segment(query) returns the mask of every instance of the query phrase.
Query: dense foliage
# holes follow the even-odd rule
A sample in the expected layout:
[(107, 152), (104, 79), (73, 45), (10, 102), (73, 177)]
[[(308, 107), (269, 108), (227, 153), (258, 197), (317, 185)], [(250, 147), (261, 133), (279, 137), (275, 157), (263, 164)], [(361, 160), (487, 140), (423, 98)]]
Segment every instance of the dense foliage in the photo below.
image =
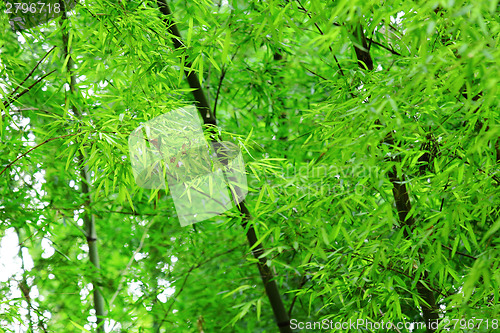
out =
[[(500, 8), (497, 1), (271, 1), (211, 0), (168, 1), (172, 15), (159, 10), (164, 2), (88, 0), (79, 2), (72, 10), (41, 25), (14, 32), (7, 14), (0, 15), (0, 86), (2, 98), (0, 129), (0, 222), (2, 274), (0, 278), (0, 331), (13, 332), (278, 332), (275, 319), (245, 233), (256, 230), (261, 259), (273, 275), (292, 323), (323, 321), (407, 322), (412, 332), (432, 332), (451, 327), (452, 331), (493, 332), (500, 318), (500, 186), (499, 65)], [(174, 109), (200, 102), (186, 78), (194, 72), (216, 118), (220, 139), (237, 141), (244, 155), (249, 187), (245, 211), (236, 207), (221, 215), (185, 228), (180, 226), (169, 190), (142, 189), (135, 184), (129, 159), (128, 136), (139, 125)], [(173, 21), (182, 34), (181, 48), (172, 43)], [(440, 324), (426, 329), (409, 323), (428, 322)], [(404, 329), (374, 330), (367, 331), (409, 331)]]

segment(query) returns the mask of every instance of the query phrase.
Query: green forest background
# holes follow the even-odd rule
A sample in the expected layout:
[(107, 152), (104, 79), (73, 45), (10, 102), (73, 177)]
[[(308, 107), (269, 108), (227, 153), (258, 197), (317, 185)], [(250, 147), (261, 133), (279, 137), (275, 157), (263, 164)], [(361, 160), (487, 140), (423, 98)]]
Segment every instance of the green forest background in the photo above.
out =
[[(2, 95), (0, 129), (0, 332), (299, 332), (296, 322), (405, 322), (405, 328), (363, 329), (368, 332), (496, 332), (500, 321), (500, 146), (499, 64), (500, 8), (498, 1), (382, 1), (256, 0), (130, 1), (84, 0), (45, 23), (14, 30), (5, 11), (8, 0), (0, 5), (0, 91)], [(245, 201), (221, 215), (181, 228), (169, 190), (142, 189), (134, 182), (127, 138), (141, 124), (180, 107), (197, 106), (208, 140), (234, 141), (241, 149), (246, 167), (249, 191)], [(309, 330), (359, 332), (360, 328), (343, 330), (323, 327)], [(424, 328), (409, 324), (417, 322), (435, 323)]]

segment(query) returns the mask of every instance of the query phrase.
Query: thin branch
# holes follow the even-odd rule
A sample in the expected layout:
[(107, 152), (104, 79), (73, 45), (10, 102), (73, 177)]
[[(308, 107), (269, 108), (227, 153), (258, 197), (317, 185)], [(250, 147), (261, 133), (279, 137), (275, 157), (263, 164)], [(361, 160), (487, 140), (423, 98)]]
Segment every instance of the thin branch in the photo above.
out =
[(216, 117), (216, 113), (218, 101), (222, 84), (223, 81), (226, 73), (227, 71), (225, 67), (224, 66), (221, 70), (221, 76), (220, 76), (218, 85), (214, 102), (213, 110), (213, 114), (215, 118)]
[(52, 71), (44, 75), (36, 81), (26, 89), (22, 92), (18, 94), (14, 97), (10, 97), (3, 103), (4, 107), (5, 108), (14, 102), (22, 96), (31, 90), (34, 86), (40, 82), (46, 77), (55, 72), (57, 70), (52, 70)]
[[(54, 112), (44, 110), (34, 107), (23, 107), (19, 108), (19, 107), (10, 111), (9, 110), (9, 114), (21, 113), (25, 111), (31, 111), (38, 112), (46, 114), (54, 115), (58, 115)], [(2, 118), (6, 116), (7, 115), (2, 115)]]
[[(221, 76), (220, 76), (217, 90), (216, 95), (214, 102), (213, 113), (214, 118), (216, 118), (216, 112), (218, 101), (220, 94), (221, 86), (226, 74), (228, 69), (227, 69), (225, 65), (221, 70)], [(238, 46), (234, 54), (232, 55), (231, 60), (232, 61), (236, 55), (238, 50), (240, 46), (238, 44)]]
[(16, 92), (27, 80), (31, 76), (41, 63), (56, 47), (57, 46), (53, 46), (49, 51), (47, 51), (45, 55), (38, 61), (36, 65), (28, 74), (20, 84), (11, 92), (10, 96), (14, 95)]
[[(455, 251), (455, 253), (472, 259), (477, 260), (478, 258), (468, 254), (457, 251)], [(445, 248), (453, 252), (453, 249), (452, 248), (442, 244), (441, 246), (444, 248)]]
[[(329, 45), (329, 49), (332, 54), (337, 65), (339, 69), (340, 74), (343, 76), (345, 76), (340, 64), (336, 56), (333, 51), (332, 47), (330, 46)], [(301, 4), (300, 0), (296, 0), (299, 4), (300, 5), (299, 9), (304, 11), (302, 12), (306, 13), (312, 20), (312, 17), (308, 10)], [(316, 22), (313, 23), (321, 35), (324, 35), (324, 33)], [(339, 26), (341, 25), (334, 23), (334, 25)]]
[(16, 162), (28, 154), (32, 151), (45, 144), (52, 141), (63, 138), (77, 135), (80, 133), (73, 133), (75, 134), (70, 134), (52, 138), (48, 139), (37, 145), (31, 148), (27, 151), (19, 156), (14, 160), (7, 165), (0, 173), (0, 175), (1, 175)]
[(159, 324), (159, 328), (166, 320), (167, 316), (171, 313), (173, 305), (175, 304), (175, 302), (184, 289), (188, 279), (193, 270), (194, 270), (211, 261), (219, 257), (232, 252), (239, 248), (239, 246), (227, 250), (218, 254), (215, 255), (203, 261), (191, 266), (186, 273), (184, 273), (185, 276), (180, 288), (179, 288), (175, 294), (172, 298), (172, 301)]
[(135, 257), (143, 247), (145, 240), (148, 234), (148, 232), (150, 228), (153, 224), (155, 220), (154, 221), (154, 217), (148, 224), (144, 230), (144, 231), (139, 244), (135, 251), (133, 253), (128, 262), (126, 267), (122, 270), (119, 276), (120, 276), (120, 280), (117, 289), (113, 295), (112, 296), (108, 304), (109, 309), (111, 309), (114, 302), (116, 298), (122, 289), (123, 287), (123, 283), (125, 279), (125, 274), (130, 268), (131, 267)]
[(326, 81), (330, 81), (329, 80), (313, 71), (304, 66), (305, 65), (300, 64), (302, 67), (312, 74)]
[[(25, 266), (25, 262), (23, 252), (23, 247), (19, 247), (17, 256), (21, 259), (21, 264), (22, 280), (18, 284), (19, 289), (28, 305), (28, 321), (29, 331), (33, 331), (33, 325), (31, 309), (33, 308), (30, 293), (33, 286), (29, 286), (27, 279), (27, 272)], [(15, 228), (18, 239), (22, 238), (21, 236), (19, 228)]]
[(135, 211), (136, 212), (130, 211), (113, 211), (107, 210), (109, 211), (103, 211), (95, 210), (94, 212), (97, 214), (107, 213), (108, 214), (115, 214), (113, 213), (119, 214), (123, 214), (137, 216), (158, 216), (158, 213), (142, 213)]
[(367, 39), (370, 43), (370, 44), (372, 43), (384, 49), (385, 49), (393, 54), (398, 56), (402, 56), (401, 54), (396, 51), (391, 47), (386, 46), (374, 40), (372, 39), (374, 38), (367, 38)]
[[(391, 328), (395, 330), (399, 333), (403, 333), (394, 325), (391, 325)], [(383, 316), (381, 317), (385, 316), (385, 315), (379, 307), (379, 313)], [(366, 290), (363, 289), (363, 290), (366, 294)]]
[[(293, 298), (290, 306), (288, 312), (288, 316), (291, 317), (294, 305), (299, 294), (295, 293), (294, 298)], [(299, 290), (303, 288), (307, 281), (306, 278), (306, 273), (304, 273), (301, 278), (301, 280), (299, 286)], [(311, 255), (307, 263), (308, 264), (310, 264), (313, 257), (313, 255)], [(316, 247), (317, 243), (317, 241), (316, 240), (316, 245), (312, 246), (315, 247)]]

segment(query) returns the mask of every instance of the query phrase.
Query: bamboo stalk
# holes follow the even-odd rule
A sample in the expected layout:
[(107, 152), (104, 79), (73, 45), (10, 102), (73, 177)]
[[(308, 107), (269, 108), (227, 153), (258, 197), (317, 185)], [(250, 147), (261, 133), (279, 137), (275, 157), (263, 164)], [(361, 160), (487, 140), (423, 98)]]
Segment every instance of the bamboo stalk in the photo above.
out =
[[(398, 176), (395, 165), (388, 173), (390, 181), (393, 186), (393, 195), (398, 215), (399, 222), (404, 230), (404, 235), (407, 239), (411, 236), (415, 223), (413, 216), (407, 216), (411, 209), (411, 203), (408, 190), (403, 176)], [(417, 291), (419, 295), (424, 301), (421, 307), (428, 333), (436, 331), (428, 324), (439, 320), (439, 316), (438, 309), (433, 291), (424, 285), (421, 281), (425, 281), (426, 285), (430, 285), (427, 272), (424, 271), (423, 276), (417, 283)], [(374, 67), (372, 58), (369, 51), (369, 47), (361, 24), (357, 23), (351, 31), (350, 37), (354, 47), (358, 62), (359, 67), (364, 70), (373, 70)], [(394, 145), (394, 141), (391, 133), (389, 133), (384, 140), (388, 145)], [(399, 157), (394, 160), (400, 162)]]
[[(86, 238), (89, 250), (89, 259), (99, 273), (100, 268), (99, 255), (98, 248), (95, 215), (91, 213), (91, 200), (90, 190), (91, 182), (90, 175), (82, 153), (79, 149), (77, 153), (78, 164), (81, 180), (81, 192), (89, 199), (84, 202), (85, 212), (82, 218), (84, 222)], [(76, 84), (76, 77), (73, 72), (74, 66), (74, 62), (71, 56), (70, 46), (68, 45), (69, 33), (69, 24), (63, 2), (62, 5), (62, 37), (65, 56), (64, 59), (68, 59), (66, 69), (70, 76), (70, 80), (69, 85), (70, 89), (66, 103), (69, 103), (70, 96), (74, 95), (77, 89)], [(93, 298), (94, 308), (96, 315), (97, 332), (104, 333), (104, 319), (106, 315), (105, 304), (104, 299), (99, 289), (98, 277), (94, 276), (91, 282), (93, 287)], [(77, 117), (81, 117), (81, 114), (74, 104), (71, 104), (71, 110)]]
[[(261, 257), (264, 251), (261, 242), (256, 247), (257, 239), (255, 230), (251, 221), (253, 217), (246, 206), (245, 201), (243, 201), (237, 206), (243, 217), (242, 227), (246, 230), (246, 235), (254, 257), (257, 259), (257, 264), (262, 281), (272, 308), (280, 333), (291, 333), (290, 322), (288, 314), (285, 308), (273, 273), (267, 264), (265, 258)], [(192, 92), (195, 100), (196, 106), (203, 120), (205, 125), (216, 125), (216, 120), (213, 115), (197, 76), (194, 71), (185, 70), (186, 78), (191, 88), (196, 89)], [(172, 36), (172, 40), (176, 49), (179, 49), (183, 47), (182, 39), (178, 29), (172, 17), (172, 13), (168, 5), (165, 0), (158, 0), (157, 3), (161, 13), (165, 16), (164, 21), (166, 24), (169, 32)], [(191, 63), (188, 61), (185, 67), (192, 67)], [(216, 140), (215, 135), (211, 139)]]

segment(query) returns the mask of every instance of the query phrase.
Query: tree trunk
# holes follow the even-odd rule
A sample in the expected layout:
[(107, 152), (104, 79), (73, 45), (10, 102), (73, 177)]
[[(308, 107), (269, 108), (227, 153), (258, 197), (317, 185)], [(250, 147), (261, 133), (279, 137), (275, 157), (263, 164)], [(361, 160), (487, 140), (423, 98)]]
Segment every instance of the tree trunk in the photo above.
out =
[[(269, 300), (280, 332), (285, 333), (292, 332), (289, 318), (284, 306), (273, 274), (265, 259), (260, 257), (263, 253), (263, 248), (260, 242), (252, 251), (254, 256), (258, 261), (257, 265)], [(203, 119), (205, 125), (216, 125), (216, 119), (212, 116), (211, 110), (199, 81), (194, 71), (189, 72), (185, 70), (186, 77), (190, 87), (194, 89), (193, 96), (198, 110)], [(173, 19), (171, 11), (165, 0), (158, 0), (157, 3), (161, 13), (165, 16), (164, 21), (167, 25), (170, 34), (174, 36), (172, 38), (175, 48), (178, 49), (183, 47), (181, 36)], [(237, 206), (242, 215), (243, 220), (242, 227), (247, 230), (246, 234), (250, 247), (253, 248), (257, 241), (255, 230), (253, 226), (250, 222), (252, 218), (244, 200)], [(189, 61), (185, 67), (192, 67)], [(216, 137), (212, 135), (212, 139), (215, 141)]]
[[(86, 199), (85, 204), (85, 211), (82, 218), (84, 222), (87, 243), (89, 250), (89, 259), (99, 273), (100, 267), (97, 240), (95, 217), (91, 212), (91, 200), (90, 189), (91, 181), (89, 172), (85, 164), (84, 156), (79, 149), (77, 152), (78, 165), (81, 181), (81, 191)], [(64, 59), (68, 59), (66, 69), (70, 76), (70, 80), (69, 84), (70, 90), (66, 102), (71, 104), (70, 108), (76, 117), (81, 117), (81, 113), (73, 103), (69, 103), (76, 91), (76, 78), (73, 72), (74, 67), (74, 63), (71, 56), (70, 46), (68, 44), (69, 32), (69, 24), (63, 2), (61, 2), (63, 33), (62, 37), (64, 50)], [(103, 322), (106, 314), (104, 300), (98, 286), (99, 277), (95, 275), (92, 280), (94, 308), (97, 319), (97, 332), (102, 333), (104, 332)]]
[[(398, 215), (400, 225), (404, 230), (405, 238), (409, 239), (411, 235), (415, 222), (413, 217), (407, 215), (411, 210), (411, 204), (408, 190), (404, 181), (404, 176), (398, 176), (395, 165), (388, 173), (390, 181), (393, 186), (393, 195)], [(365, 70), (374, 70), (373, 60), (369, 52), (367, 41), (362, 26), (359, 22), (353, 27), (352, 32), (351, 39), (353, 43), (358, 62), (359, 67)], [(427, 328), (428, 333), (436, 331), (430, 324), (439, 320), (439, 316), (438, 309), (433, 291), (427, 288), (420, 280), (417, 284), (417, 291), (419, 296), (423, 299), (425, 303), (421, 305), (424, 320)], [(390, 145), (394, 145), (394, 141), (390, 132), (383, 141)], [(421, 280), (425, 281), (429, 286), (428, 274), (425, 270)], [(394, 160), (400, 162), (399, 157)]]

